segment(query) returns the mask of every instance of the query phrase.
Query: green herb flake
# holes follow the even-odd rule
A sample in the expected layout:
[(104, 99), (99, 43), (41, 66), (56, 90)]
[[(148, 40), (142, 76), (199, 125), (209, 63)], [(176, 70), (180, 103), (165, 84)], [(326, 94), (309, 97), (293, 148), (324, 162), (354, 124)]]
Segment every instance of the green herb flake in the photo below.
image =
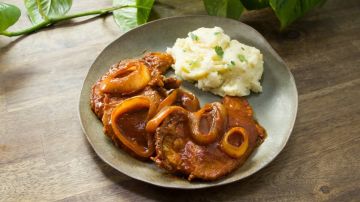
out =
[(224, 53), (224, 52), (221, 46), (215, 46), (214, 51), (215, 49), (216, 54), (220, 57), (222, 57)]
[(187, 69), (185, 68), (181, 68), (183, 69), (181, 70), (188, 74), (191, 72)]
[(191, 32), (190, 35), (191, 39), (195, 41), (198, 41), (199, 39), (199, 37)]
[(222, 32), (215, 32), (214, 35), (218, 35)]
[(244, 47), (242, 47), (240, 48), (244, 51), (245, 50)]
[(231, 63), (231, 65), (235, 66), (235, 62), (233, 61), (229, 62)]
[(247, 60), (244, 55), (238, 54), (237, 56), (240, 61), (243, 62), (247, 62)]

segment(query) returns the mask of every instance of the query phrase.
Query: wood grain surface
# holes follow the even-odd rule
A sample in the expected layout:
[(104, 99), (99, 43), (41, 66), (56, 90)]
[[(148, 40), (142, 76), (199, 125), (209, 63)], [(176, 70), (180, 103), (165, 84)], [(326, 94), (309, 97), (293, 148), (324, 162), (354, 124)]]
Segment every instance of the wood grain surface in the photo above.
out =
[[(316, 10), (291, 26), (286, 33), (277, 32), (278, 23), (272, 12), (268, 10), (249, 12), (242, 16), (241, 20), (257, 29), (270, 43), (290, 67), (296, 81), (299, 93), (299, 112), (293, 133), (283, 152), (267, 167), (245, 180), (221, 187), (190, 191), (167, 189), (157, 187), (134, 180), (116, 171), (99, 159), (91, 148), (82, 132), (78, 117), (78, 100), (82, 83), (91, 64), (104, 47), (122, 34), (114, 22), (111, 16), (99, 18), (83, 18), (60, 24), (29, 36), (14, 38), (0, 37), (0, 201), (198, 201), (360, 201), (360, 4), (359, 0), (342, 1), (330, 0), (322, 8)], [(205, 13), (201, 1), (160, 0), (155, 7), (152, 18), (180, 15)], [(72, 12), (110, 6), (112, 1), (85, 0), (87, 1), (74, 1)], [(5, 2), (21, 6), (23, 15), (14, 30), (29, 25), (23, 6), (23, 0), (9, 0)]]

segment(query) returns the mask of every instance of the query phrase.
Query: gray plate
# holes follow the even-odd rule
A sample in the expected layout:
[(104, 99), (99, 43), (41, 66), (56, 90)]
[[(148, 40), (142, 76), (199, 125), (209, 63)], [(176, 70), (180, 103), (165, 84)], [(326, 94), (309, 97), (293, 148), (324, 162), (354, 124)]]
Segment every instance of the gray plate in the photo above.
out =
[[(272, 48), (262, 35), (252, 28), (238, 21), (223, 18), (207, 16), (188, 16), (163, 19), (151, 22), (126, 33), (105, 48), (92, 65), (84, 82), (80, 98), (79, 111), (82, 128), (93, 148), (100, 158), (117, 170), (133, 178), (159, 186), (175, 188), (192, 189), (215, 186), (230, 183), (244, 178), (258, 171), (272, 161), (284, 147), (291, 133), (295, 121), (298, 103), (296, 86), (292, 74), (279, 56)], [(123, 59), (141, 56), (144, 51), (165, 51), (167, 47), (172, 46), (177, 38), (186, 37), (187, 33), (200, 27), (213, 27), (216, 26), (222, 27), (231, 38), (260, 49), (264, 56), (265, 66), (262, 84), (264, 91), (260, 94), (252, 94), (248, 99), (255, 112), (256, 119), (263, 125), (269, 135), (264, 143), (252, 154), (244, 165), (231, 174), (220, 180), (212, 182), (192, 182), (166, 174), (163, 170), (158, 168), (152, 163), (145, 163), (137, 160), (113, 145), (104, 135), (102, 129), (102, 124), (90, 109), (89, 98), (91, 87), (109, 68), (113, 64)], [(200, 99), (202, 104), (221, 99), (209, 93), (204, 93), (186, 82), (185, 87), (195, 93)]]

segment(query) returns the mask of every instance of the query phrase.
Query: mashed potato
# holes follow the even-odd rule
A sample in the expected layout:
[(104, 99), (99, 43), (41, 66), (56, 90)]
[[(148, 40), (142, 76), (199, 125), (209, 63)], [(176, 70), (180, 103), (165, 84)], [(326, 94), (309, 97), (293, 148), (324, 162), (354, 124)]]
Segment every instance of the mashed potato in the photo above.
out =
[(212, 28), (200, 28), (189, 33), (187, 38), (181, 38), (177, 39), (173, 47), (167, 49), (167, 52), (172, 55), (175, 60), (173, 67), (176, 75), (183, 79), (195, 82), (197, 87), (205, 91), (209, 91), (215, 94), (222, 96), (228, 95), (233, 96), (245, 96), (250, 94), (250, 90), (254, 92), (262, 92), (262, 87), (259, 81), (263, 72), (263, 57), (259, 50), (253, 47), (248, 46), (241, 43), (236, 40), (231, 40), (219, 26)]

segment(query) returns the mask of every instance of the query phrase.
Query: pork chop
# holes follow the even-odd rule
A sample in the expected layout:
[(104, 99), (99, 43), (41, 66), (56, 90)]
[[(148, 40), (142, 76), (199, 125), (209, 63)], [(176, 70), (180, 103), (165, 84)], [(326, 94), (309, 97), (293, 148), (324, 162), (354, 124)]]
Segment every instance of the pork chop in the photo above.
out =
[[(224, 129), (216, 140), (212, 143), (203, 145), (196, 142), (193, 137), (189, 115), (180, 111), (175, 111), (167, 117), (156, 131), (155, 139), (156, 151), (157, 155), (153, 159), (158, 166), (167, 170), (172, 173), (176, 173), (184, 175), (190, 180), (194, 179), (211, 180), (216, 180), (228, 174), (243, 164), (252, 152), (261, 138), (263, 138), (265, 132), (259, 124), (254, 120), (252, 110), (245, 98), (226, 97), (221, 101), (227, 112), (227, 121)], [(224, 133), (234, 127), (243, 127), (248, 132), (249, 136), (248, 146), (246, 152), (239, 158), (233, 158), (223, 151), (220, 147), (220, 143)], [(209, 131), (211, 117), (205, 116), (200, 124), (203, 131)], [(243, 140), (236, 135), (228, 140), (234, 145), (241, 145)]]

